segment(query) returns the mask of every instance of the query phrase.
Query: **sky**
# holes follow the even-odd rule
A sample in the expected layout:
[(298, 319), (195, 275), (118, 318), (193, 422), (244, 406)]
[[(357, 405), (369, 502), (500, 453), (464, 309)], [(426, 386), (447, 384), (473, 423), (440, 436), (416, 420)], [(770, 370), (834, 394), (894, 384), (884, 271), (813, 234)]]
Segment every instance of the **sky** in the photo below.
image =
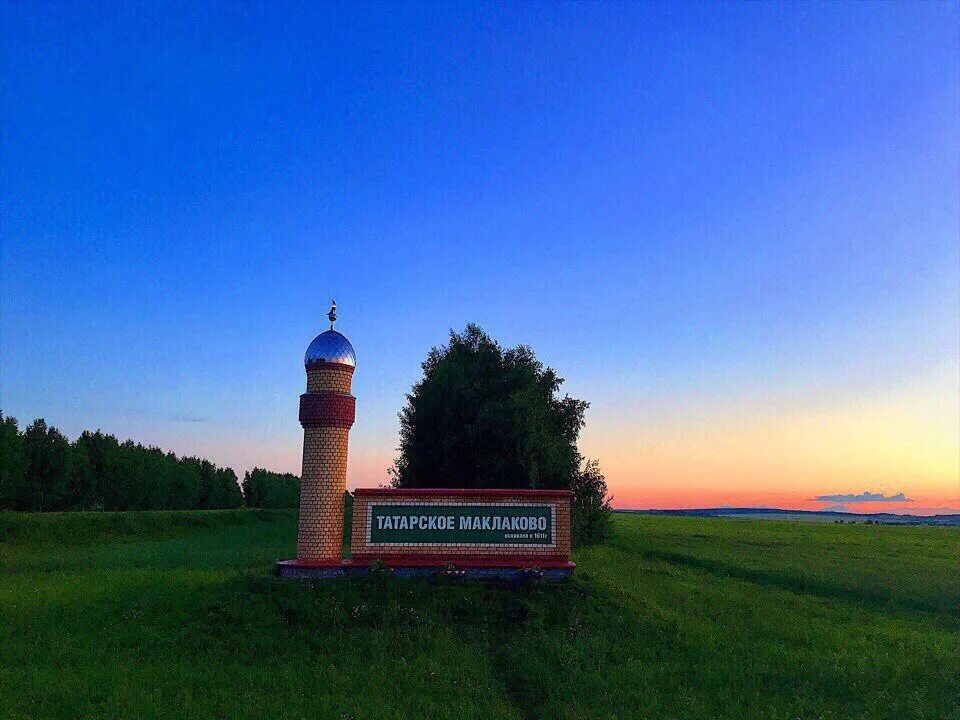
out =
[(299, 473), (302, 436), (297, 417), (305, 347), (325, 326), (329, 299), (337, 298), (340, 329), (356, 347), (357, 421), (351, 433), (348, 488), (383, 484), (398, 443), (397, 414), (429, 348), (474, 321), (505, 345), (527, 344), (566, 380), (563, 390), (590, 403), (580, 451), (600, 461), (617, 507), (764, 506), (928, 513), (960, 510), (960, 5), (954, 3), (348, 3), (131, 3), (5, 3), (0, 12), (0, 409), (26, 423), (39, 416), (71, 436), (95, 428), (244, 470), (256, 466)]

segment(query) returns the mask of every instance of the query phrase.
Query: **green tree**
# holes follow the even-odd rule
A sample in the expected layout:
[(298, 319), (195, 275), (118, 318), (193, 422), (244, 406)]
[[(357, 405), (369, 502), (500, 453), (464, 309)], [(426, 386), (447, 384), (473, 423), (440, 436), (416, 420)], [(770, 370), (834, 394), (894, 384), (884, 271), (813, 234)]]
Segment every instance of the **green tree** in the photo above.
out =
[(119, 441), (112, 435), (105, 435), (99, 429), (95, 432), (85, 431), (74, 442), (75, 448), (81, 448), (88, 459), (91, 467), (95, 485), (93, 499), (89, 507), (93, 509), (114, 510), (122, 510), (128, 507), (128, 497), (121, 470), (121, 451)]
[(202, 460), (195, 458), (190, 459), (197, 464), (199, 469), (199, 484), (197, 498), (197, 507), (205, 509), (209, 509), (222, 507), (221, 489), (216, 474), (217, 469), (214, 464), (207, 460)]
[(200, 463), (194, 458), (184, 458), (178, 460), (175, 454), (167, 453), (167, 460), (171, 469), (173, 480), (170, 490), (170, 497), (168, 506), (172, 509), (188, 509), (202, 507), (198, 501), (201, 479), (201, 472)]
[(72, 457), (70, 444), (60, 431), (55, 428), (49, 428), (43, 419), (36, 419), (24, 432), (24, 441), (27, 462), (25, 474), (25, 502), (22, 509), (31, 510), (67, 510), (68, 504)]
[(391, 472), (394, 487), (536, 488), (570, 489), (585, 496), (574, 501), (574, 509), (606, 504), (606, 486), (596, 464), (584, 464), (576, 445), (588, 403), (559, 393), (563, 380), (553, 369), (544, 366), (527, 346), (504, 349), (477, 325), (469, 324), (462, 333), (451, 332), (448, 345), (431, 349), (422, 365), (423, 378), (414, 385), (400, 416), (400, 449)]
[(148, 505), (148, 500), (151, 490), (150, 486), (152, 479), (147, 471), (146, 450), (142, 445), (135, 444), (132, 440), (128, 439), (118, 445), (118, 493), (117, 498), (120, 504), (118, 509), (131, 510), (146, 509)]
[(299, 478), (291, 474), (282, 474), (268, 471), (262, 468), (255, 468), (246, 473), (243, 483), (243, 494), (247, 507), (276, 509), (281, 508), (296, 508), (299, 503)]
[(588, 460), (575, 476), (571, 489), (574, 494), (571, 510), (572, 535), (577, 544), (584, 545), (602, 542), (608, 535), (610, 523), (611, 509), (605, 477), (601, 472), (598, 460)]
[(19, 431), (16, 418), (5, 416), (0, 411), (0, 509), (6, 509), (11, 510), (18, 509), (18, 497), (23, 503), (22, 496), (24, 490), (27, 461), (23, 436)]
[(218, 468), (215, 473), (215, 482), (219, 489), (219, 496), (221, 499), (221, 504), (216, 507), (222, 508), (240, 508), (243, 504), (243, 497), (238, 479), (233, 470), (229, 468)]
[(74, 442), (71, 449), (72, 459), (68, 481), (66, 509), (86, 510), (92, 509), (96, 502), (96, 476), (95, 471), (87, 443), (81, 441), (83, 436)]
[(141, 486), (144, 492), (138, 494), (136, 509), (145, 510), (151, 510), (170, 509), (171, 488), (174, 483), (175, 469), (160, 448), (135, 445), (132, 449), (134, 464), (139, 464), (141, 468), (140, 473), (132, 478), (134, 487)]

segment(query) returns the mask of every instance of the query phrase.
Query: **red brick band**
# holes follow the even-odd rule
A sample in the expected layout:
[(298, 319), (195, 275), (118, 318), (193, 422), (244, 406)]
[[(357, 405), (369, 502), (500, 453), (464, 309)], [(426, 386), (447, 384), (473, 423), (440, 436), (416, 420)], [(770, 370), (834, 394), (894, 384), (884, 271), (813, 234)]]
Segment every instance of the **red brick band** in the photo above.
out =
[(328, 362), (323, 360), (305, 361), (305, 368), (308, 370), (328, 368), (348, 372), (351, 376), (355, 370), (354, 366), (349, 365), (342, 363)]
[(349, 428), (353, 425), (355, 418), (355, 397), (348, 395), (331, 392), (316, 392), (301, 394), (300, 399), (299, 420), (304, 427), (317, 426), (327, 426)]
[(455, 555), (443, 556), (403, 555), (383, 556), (365, 555), (352, 557), (348, 559), (317, 560), (299, 559), (277, 561), (277, 565), (282, 568), (365, 568), (378, 561), (389, 567), (428, 567), (461, 569), (474, 568), (561, 569), (574, 570), (577, 564), (564, 557), (524, 556), (492, 557), (488, 556)]

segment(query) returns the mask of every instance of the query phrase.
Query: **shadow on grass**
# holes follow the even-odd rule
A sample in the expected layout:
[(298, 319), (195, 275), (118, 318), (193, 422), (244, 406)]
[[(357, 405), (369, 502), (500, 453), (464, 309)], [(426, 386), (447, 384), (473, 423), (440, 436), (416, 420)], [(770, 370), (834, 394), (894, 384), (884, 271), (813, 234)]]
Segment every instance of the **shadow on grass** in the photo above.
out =
[(204, 632), (186, 641), (201, 655), (213, 649), (257, 655), (309, 651), (329, 654), (332, 648), (341, 648), (344, 653), (357, 652), (357, 636), (375, 634), (381, 654), (376, 661), (400, 666), (411, 652), (433, 637), (451, 637), (485, 657), (504, 696), (523, 718), (564, 717), (573, 695), (579, 695), (588, 707), (602, 700), (608, 668), (641, 660), (656, 662), (673, 654), (682, 641), (679, 629), (668, 619), (650, 621), (626, 610), (590, 586), (575, 580), (563, 583), (535, 582), (512, 586), (439, 578), (431, 580), (401, 580), (385, 574), (357, 580), (298, 581), (250, 576), (235, 579), (205, 606)]
[(930, 602), (921, 598), (897, 597), (891, 591), (880, 588), (864, 586), (853, 588), (834, 582), (827, 578), (805, 577), (750, 568), (727, 562), (680, 553), (640, 548), (623, 544), (616, 547), (621, 550), (631, 552), (641, 557), (691, 568), (718, 576), (750, 582), (759, 585), (787, 590), (795, 593), (812, 595), (825, 599), (857, 603), (868, 608), (889, 611), (901, 610), (931, 613), (935, 616), (946, 616), (941, 619), (952, 626), (960, 616), (960, 607), (949, 603), (946, 598), (942, 603)]

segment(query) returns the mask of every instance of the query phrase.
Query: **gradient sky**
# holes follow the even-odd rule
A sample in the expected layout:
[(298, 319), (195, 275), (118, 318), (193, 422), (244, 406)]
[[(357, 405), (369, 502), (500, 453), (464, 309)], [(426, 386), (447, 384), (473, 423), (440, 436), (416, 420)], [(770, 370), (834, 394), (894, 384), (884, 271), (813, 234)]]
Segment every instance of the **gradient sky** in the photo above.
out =
[[(323, 328), (330, 295), (340, 303), (340, 328), (356, 346), (358, 419), (351, 436), (349, 487), (381, 484), (397, 444), (397, 415), (427, 349), (472, 320), (506, 344), (527, 343), (566, 379), (566, 391), (591, 403), (580, 449), (601, 461), (617, 505), (633, 507), (740, 505), (929, 512), (960, 503), (960, 5), (934, 2), (795, 4), (197, 4), (5, 4), (0, 12), (2, 59), (2, 243), (0, 257), (0, 406), (23, 422), (41, 416), (71, 436), (92, 427), (246, 470), (255, 464), (299, 473), (301, 434), (296, 414), (305, 345)], [(912, 502), (812, 498), (869, 492)]]

